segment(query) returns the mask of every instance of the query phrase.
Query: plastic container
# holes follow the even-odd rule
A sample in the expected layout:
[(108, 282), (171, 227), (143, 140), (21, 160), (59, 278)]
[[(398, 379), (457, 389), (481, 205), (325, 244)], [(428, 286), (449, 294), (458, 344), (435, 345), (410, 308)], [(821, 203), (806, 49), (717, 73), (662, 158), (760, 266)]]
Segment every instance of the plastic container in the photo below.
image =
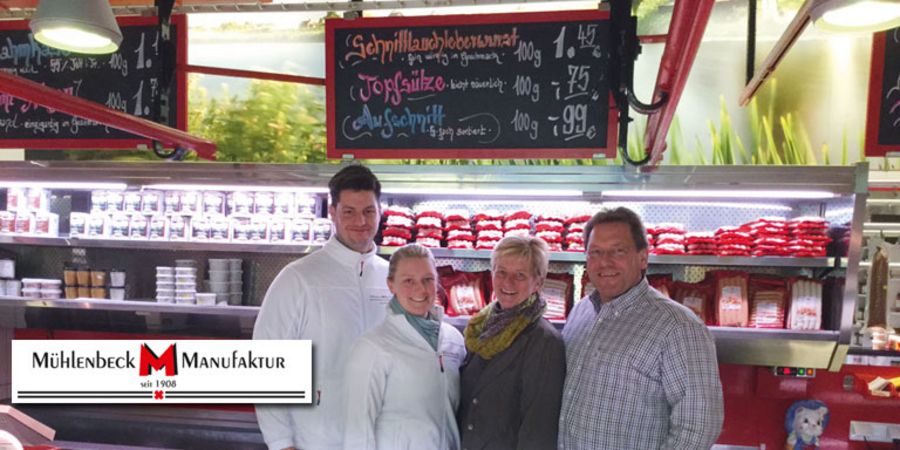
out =
[(157, 284), (163, 283), (164, 284), (173, 284), (174, 286), (175, 281), (175, 277), (171, 275), (157, 275), (156, 280), (157, 280)]
[(230, 259), (208, 259), (209, 271), (226, 271), (230, 270)]
[(21, 293), (23, 297), (28, 298), (40, 298), (41, 293), (39, 288), (23, 288)]
[(242, 269), (243, 260), (239, 258), (231, 258), (233, 259), (228, 259), (229, 263), (229, 269), (232, 271), (241, 271)]
[(110, 279), (109, 283), (111, 287), (124, 287), (126, 278), (126, 272), (122, 270), (118, 269), (112, 269), (109, 274)]
[(156, 269), (157, 276), (161, 275), (165, 275), (174, 276), (174, 267), (168, 266), (157, 266)]
[(5, 278), (10, 279), (15, 278), (15, 261), (11, 259), (0, 259), (0, 278)]
[(229, 299), (228, 304), (231, 305), (241, 305), (242, 303), (242, 294), (240, 293), (232, 293), (230, 294), (229, 295)]
[(41, 284), (42, 280), (35, 278), (23, 278), (22, 280), (23, 290), (38, 290), (41, 288)]
[(176, 281), (175, 286), (176, 291), (187, 291), (196, 292), (196, 283), (192, 282), (177, 282)]
[(126, 289), (118, 287), (120, 288), (110, 288), (109, 291), (109, 296), (111, 300), (124, 300), (125, 296), (125, 290)]
[(219, 294), (230, 294), (230, 282), (215, 282), (209, 281), (209, 290), (214, 293)]
[(159, 303), (163, 303), (174, 304), (175, 300), (174, 295), (160, 295), (158, 294), (156, 298), (157, 302)]
[(62, 287), (62, 281), (57, 279), (41, 279), (40, 285), (41, 289), (53, 289), (60, 290)]
[(22, 285), (22, 281), (13, 279), (11, 280), (5, 280), (3, 284), (4, 284), (4, 291), (5, 295), (9, 296), (18, 297), (21, 295)]
[(196, 304), (201, 305), (205, 305), (210, 306), (216, 304), (217, 294), (213, 293), (196, 293), (195, 296)]
[(44, 299), (62, 299), (62, 289), (40, 289), (40, 297)]
[(229, 274), (229, 280), (227, 281), (234, 282), (242, 282), (243, 278), (243, 272), (241, 271), (230, 271)]
[(91, 287), (90, 290), (90, 298), (99, 299), (106, 299), (107, 297), (107, 291), (105, 287)]
[(197, 272), (197, 267), (189, 267), (179, 266), (175, 268), (175, 272), (176, 277), (182, 277), (186, 276), (195, 277)]
[(174, 279), (176, 284), (181, 283), (188, 283), (195, 284), (196, 282), (196, 277), (192, 275), (176, 275)]
[(193, 259), (179, 259), (175, 260), (175, 267), (190, 268), (196, 268), (198, 265), (197, 261)]
[(170, 289), (166, 288), (163, 289), (157, 288), (156, 292), (156, 296), (159, 297), (170, 297), (174, 298), (175, 294), (175, 289), (173, 288)]
[(78, 298), (78, 288), (74, 286), (66, 286), (65, 289), (65, 297), (68, 299), (73, 299)]
[(77, 289), (79, 298), (90, 298), (91, 296), (91, 292), (90, 287), (86, 286), (79, 286)]
[(230, 271), (214, 270), (210, 269), (209, 272), (209, 280), (212, 282), (216, 282), (221, 283), (230, 281)]
[(242, 282), (238, 281), (239, 282), (229, 282), (229, 291), (232, 293), (242, 293)]

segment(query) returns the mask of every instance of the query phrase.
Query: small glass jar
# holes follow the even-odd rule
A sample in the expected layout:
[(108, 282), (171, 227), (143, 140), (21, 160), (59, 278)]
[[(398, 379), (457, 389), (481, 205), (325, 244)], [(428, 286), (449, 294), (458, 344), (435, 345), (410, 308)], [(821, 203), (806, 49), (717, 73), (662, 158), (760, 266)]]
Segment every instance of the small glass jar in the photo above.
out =
[(312, 243), (321, 244), (326, 242), (330, 239), (332, 232), (332, 228), (333, 226), (331, 220), (326, 218), (317, 218), (313, 224), (313, 236)]
[(90, 269), (86, 267), (79, 267), (76, 271), (76, 284), (80, 286), (90, 286), (91, 273)]
[(258, 192), (255, 196), (255, 212), (259, 214), (274, 214), (274, 197), (273, 193), (269, 192)]
[(124, 205), (123, 210), (126, 212), (139, 212), (141, 208), (142, 197), (140, 192), (131, 191), (124, 194)]
[(101, 270), (90, 270), (90, 283), (91, 287), (102, 287), (107, 285), (108, 272)]
[(64, 284), (67, 286), (76, 286), (79, 284), (77, 280), (77, 267), (70, 264), (64, 265), (63, 276)]

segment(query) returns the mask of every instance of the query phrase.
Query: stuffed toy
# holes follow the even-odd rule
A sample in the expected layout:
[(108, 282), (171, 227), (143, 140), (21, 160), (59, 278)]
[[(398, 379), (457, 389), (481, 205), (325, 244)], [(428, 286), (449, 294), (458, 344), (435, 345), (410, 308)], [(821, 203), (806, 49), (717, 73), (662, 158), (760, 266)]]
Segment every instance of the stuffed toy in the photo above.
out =
[(819, 449), (819, 438), (823, 433), (829, 419), (829, 411), (825, 404), (817, 400), (802, 400), (794, 403), (788, 409), (785, 418), (785, 428), (788, 434), (785, 450)]

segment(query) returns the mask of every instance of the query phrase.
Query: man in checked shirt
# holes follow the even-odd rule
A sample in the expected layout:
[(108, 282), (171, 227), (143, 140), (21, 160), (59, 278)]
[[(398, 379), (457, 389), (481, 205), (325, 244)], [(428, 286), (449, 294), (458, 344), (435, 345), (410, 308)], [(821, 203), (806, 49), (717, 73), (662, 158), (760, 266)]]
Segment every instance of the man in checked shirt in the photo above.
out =
[(588, 276), (596, 291), (578, 303), (571, 312), (562, 333), (566, 345), (567, 369), (559, 427), (559, 448), (563, 450), (636, 449), (708, 449), (714, 444), (721, 430), (723, 415), (722, 393), (713, 338), (704, 324), (687, 308), (667, 298), (649, 286), (645, 274), (648, 263), (646, 232), (640, 218), (626, 207), (598, 212), (584, 227)]

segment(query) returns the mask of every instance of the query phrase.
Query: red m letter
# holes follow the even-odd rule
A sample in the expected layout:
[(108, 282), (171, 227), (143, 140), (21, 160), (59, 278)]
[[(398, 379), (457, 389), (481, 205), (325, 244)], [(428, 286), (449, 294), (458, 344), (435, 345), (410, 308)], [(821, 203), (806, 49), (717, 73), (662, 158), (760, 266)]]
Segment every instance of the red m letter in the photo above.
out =
[(145, 344), (141, 346), (139, 368), (139, 372), (140, 376), (148, 376), (151, 372), (151, 368), (158, 371), (165, 367), (165, 372), (166, 376), (170, 376), (177, 375), (176, 353), (175, 344), (171, 344), (164, 352), (161, 357), (157, 357), (155, 353)]

